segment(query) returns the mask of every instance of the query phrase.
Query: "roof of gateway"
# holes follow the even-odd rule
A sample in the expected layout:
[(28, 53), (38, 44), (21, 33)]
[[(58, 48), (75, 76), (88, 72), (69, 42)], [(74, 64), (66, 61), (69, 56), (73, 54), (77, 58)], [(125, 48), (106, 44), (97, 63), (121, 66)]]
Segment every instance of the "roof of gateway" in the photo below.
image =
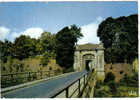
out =
[(105, 49), (99, 44), (94, 44), (88, 43), (86, 44), (78, 45), (76, 46), (76, 50), (92, 50), (101, 49)]

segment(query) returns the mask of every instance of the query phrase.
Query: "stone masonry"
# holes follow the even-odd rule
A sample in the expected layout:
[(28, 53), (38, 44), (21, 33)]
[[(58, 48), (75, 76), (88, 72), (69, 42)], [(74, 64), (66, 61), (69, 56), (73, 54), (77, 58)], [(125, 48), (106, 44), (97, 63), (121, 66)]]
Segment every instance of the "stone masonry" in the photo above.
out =
[(89, 70), (94, 69), (96, 70), (98, 79), (102, 79), (100, 80), (104, 79), (104, 49), (102, 43), (98, 44), (92, 44), (88, 43), (88, 44), (81, 45), (77, 45), (76, 48), (76, 50), (74, 56), (74, 70), (76, 71), (85, 70), (83, 69)]

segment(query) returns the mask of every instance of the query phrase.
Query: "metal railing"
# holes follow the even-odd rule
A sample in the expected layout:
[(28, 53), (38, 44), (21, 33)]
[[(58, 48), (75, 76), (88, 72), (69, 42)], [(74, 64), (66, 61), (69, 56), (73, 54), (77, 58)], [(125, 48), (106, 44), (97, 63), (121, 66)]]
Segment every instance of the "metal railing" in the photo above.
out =
[(84, 92), (81, 96), (81, 97), (88, 98), (93, 98), (94, 96), (94, 88), (96, 84), (96, 71), (95, 70), (91, 72), (93, 73), (89, 76), (87, 85), (86, 86), (83, 90)]
[[(74, 94), (77, 93), (76, 97), (80, 97), (82, 94), (84, 89), (88, 83), (89, 78), (92, 72), (93, 71), (88, 71), (88, 72), (82, 75), (76, 79), (66, 85), (65, 85), (58, 90), (60, 91), (54, 91), (53, 94), (50, 95), (49, 98), (53, 98), (57, 97), (61, 94), (63, 93), (63, 97), (69, 98), (74, 97)], [(75, 83), (76, 84), (77, 82), (78, 84), (77, 88), (71, 88), (71, 85), (72, 87)], [(74, 89), (75, 90), (71, 93), (70, 94), (70, 89)], [(82, 84), (83, 86), (81, 89)], [(83, 78), (83, 82), (82, 80)]]
[(17, 85), (19, 84), (28, 82), (41, 79), (46, 78), (47, 78), (58, 75), (62, 74), (62, 71), (56, 70), (52, 70), (50, 71), (45, 71), (31, 72), (25, 72), (15, 73), (5, 74), (1, 75), (1, 88), (4, 88)]

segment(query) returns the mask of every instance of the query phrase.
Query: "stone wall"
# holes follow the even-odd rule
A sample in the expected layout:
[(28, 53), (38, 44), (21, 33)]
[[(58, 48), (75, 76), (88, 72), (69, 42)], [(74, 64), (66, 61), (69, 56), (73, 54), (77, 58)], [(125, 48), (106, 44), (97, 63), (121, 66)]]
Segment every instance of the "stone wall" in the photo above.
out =
[(97, 75), (98, 79), (103, 79), (104, 77), (104, 49), (96, 48), (98, 49), (92, 50), (77, 50), (75, 51), (74, 60), (74, 66), (73, 66), (75, 71), (85, 70), (86, 69), (85, 60), (83, 57), (85, 55), (92, 55), (95, 57), (91, 59), (88, 59), (92, 61), (90, 66), (93, 67), (90, 69), (94, 69), (93, 68), (97, 71)]

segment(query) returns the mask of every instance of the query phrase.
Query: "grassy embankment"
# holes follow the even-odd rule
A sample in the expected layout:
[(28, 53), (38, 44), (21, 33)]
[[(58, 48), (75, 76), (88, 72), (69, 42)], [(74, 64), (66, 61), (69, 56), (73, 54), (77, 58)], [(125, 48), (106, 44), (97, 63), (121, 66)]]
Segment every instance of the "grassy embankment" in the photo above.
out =
[(94, 96), (97, 97), (138, 97), (138, 88), (139, 90), (138, 84), (139, 86), (138, 79), (138, 60), (135, 60), (133, 64), (132, 65), (128, 64), (116, 64), (110, 65), (112, 64), (106, 64), (105, 68), (105, 72), (107, 76), (107, 73), (111, 72), (113, 73), (115, 77), (114, 81), (112, 80), (111, 80), (108, 82), (97, 82), (96, 84)]
[(6, 62), (8, 63), (1, 63), (1, 74), (17, 73), (18, 72), (31, 72), (46, 71), (57, 70), (61, 70), (62, 72), (62, 68), (57, 64), (56, 63), (55, 59), (50, 59), (48, 65), (44, 66), (41, 65), (40, 61), (40, 57), (37, 57), (33, 58), (28, 58), (21, 61), (17, 59), (11, 59)]
[[(54, 59), (50, 59), (48, 65), (44, 66), (43, 67), (41, 63), (40, 62), (41, 58), (39, 56), (37, 57), (25, 59), (21, 61), (17, 59), (10, 59), (5, 63), (1, 63), (0, 69), (1, 67), (1, 73), (2, 75), (5, 74), (19, 73), (24, 72), (22, 73), (27, 72), (38, 72), (38, 74), (34, 73), (30, 74), (30, 77), (28, 73), (24, 74), (17, 74), (12, 76), (12, 75), (6, 77), (2, 77), (1, 79), (2, 85), (2, 87), (7, 87), (23, 83), (30, 81), (36, 80), (38, 79), (42, 79), (40, 78), (45, 77), (54, 76), (54, 75), (63, 73), (63, 68), (61, 68), (57, 63), (56, 65), (56, 60)], [(50, 71), (48, 72), (43, 72), (45, 71)], [(55, 69), (55, 73), (54, 71)], [(44, 73), (41, 73), (42, 72)]]

